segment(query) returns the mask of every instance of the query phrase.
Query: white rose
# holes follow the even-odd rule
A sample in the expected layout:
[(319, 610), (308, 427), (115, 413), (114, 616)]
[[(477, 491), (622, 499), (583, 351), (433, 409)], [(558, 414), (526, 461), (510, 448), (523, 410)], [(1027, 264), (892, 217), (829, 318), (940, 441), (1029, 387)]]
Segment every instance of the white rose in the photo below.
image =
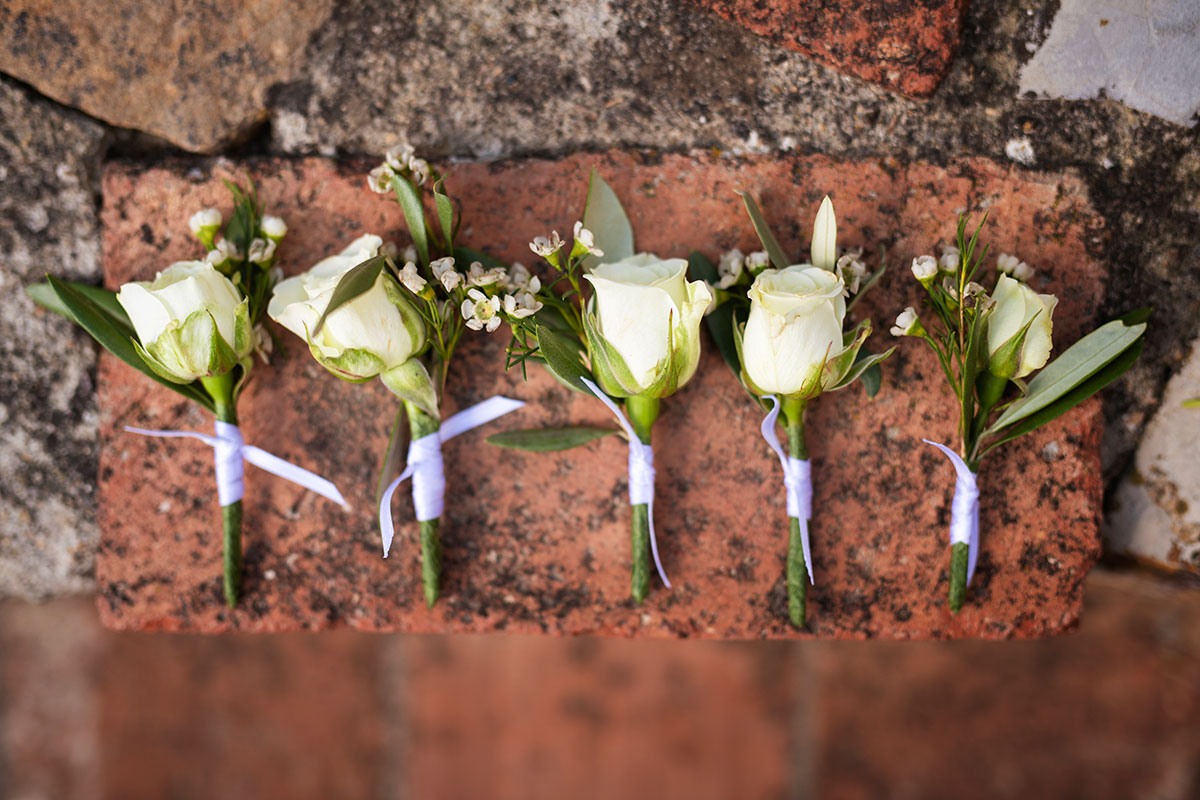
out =
[(322, 260), (307, 272), (280, 282), (275, 288), (267, 309), (269, 317), (309, 343), (311, 352), (323, 366), (341, 377), (351, 380), (365, 380), (405, 364), (425, 344), (425, 326), (420, 316), (387, 270), (381, 271), (372, 288), (331, 313), (315, 338), (312, 333), (343, 275), (352, 268), (376, 255), (383, 243), (380, 237), (368, 234), (357, 239), (339, 254)]
[(133, 282), (122, 285), (117, 298), (131, 320), (140, 343), (140, 350), (148, 365), (164, 378), (183, 383), (228, 372), (253, 349), (247, 304), (228, 278), (205, 261), (191, 261), (172, 264), (151, 282)]
[[(593, 366), (601, 386), (613, 396), (643, 395), (661, 397), (671, 393), (686, 383), (695, 372), (700, 354), (699, 325), (712, 296), (704, 281), (686, 281), (687, 262), (683, 259), (661, 259), (643, 252), (617, 262), (600, 264), (586, 277), (595, 289), (593, 313), (589, 318), (602, 340), (593, 350)], [(609, 350), (619, 358), (610, 358)]]
[(845, 314), (844, 285), (840, 277), (821, 268), (804, 265), (794, 265), (781, 270), (765, 270), (756, 279), (748, 294), (752, 307), (742, 336), (742, 355), (746, 376), (757, 392), (804, 398), (811, 397), (822, 390), (821, 377), (826, 362), (843, 352), (843, 322)]
[[(1002, 274), (999, 278), (992, 296), (995, 305), (988, 319), (989, 370), (1000, 377), (1021, 378), (1044, 366), (1048, 360), (1052, 349), (1052, 315), (1057, 303), (1056, 296), (1038, 294), (1021, 282)], [(1016, 348), (1015, 336), (1029, 323), (1028, 331), (1021, 346)]]

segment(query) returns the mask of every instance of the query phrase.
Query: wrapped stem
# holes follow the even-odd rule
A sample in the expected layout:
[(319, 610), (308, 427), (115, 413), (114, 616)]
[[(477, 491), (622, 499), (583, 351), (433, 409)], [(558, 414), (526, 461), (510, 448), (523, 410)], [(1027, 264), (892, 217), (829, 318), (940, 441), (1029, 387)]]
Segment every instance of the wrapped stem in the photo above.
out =
[[(242, 501), (238, 500), (222, 507), (223, 535), (223, 589), (227, 606), (232, 609), (236, 606), (240, 594), (242, 574)], [(238, 425), (235, 401), (233, 396), (234, 378), (232, 371), (223, 375), (201, 378), (202, 385), (214, 400), (215, 414), (218, 421), (233, 425)]]
[[(442, 546), (439, 529), (440, 519), (419, 520), (419, 530), (422, 565), (422, 578), (425, 601), (428, 607), (432, 607), (438, 599), (442, 561)], [(405, 407), (409, 420), (411, 437), (414, 441), (438, 432), (441, 421), (429, 415), (413, 404), (406, 401)]]
[[(648, 503), (632, 505), (631, 538), (631, 594), (635, 602), (639, 605), (643, 603), (649, 591), (650, 573), (650, 507)], [(626, 399), (625, 403), (630, 423), (642, 444), (650, 446), (652, 427), (659, 412), (660, 402), (657, 398), (632, 396)]]
[[(803, 627), (806, 623), (806, 608), (808, 579), (804, 555), (804, 548), (800, 520), (795, 517), (789, 517), (789, 539), (786, 566), (786, 580), (788, 592), (788, 610), (791, 623), (796, 627)], [(785, 400), (784, 409), (789, 447), (789, 454), (792, 458), (807, 460), (808, 456), (803, 421), (803, 404), (798, 409), (789, 407), (789, 403)]]

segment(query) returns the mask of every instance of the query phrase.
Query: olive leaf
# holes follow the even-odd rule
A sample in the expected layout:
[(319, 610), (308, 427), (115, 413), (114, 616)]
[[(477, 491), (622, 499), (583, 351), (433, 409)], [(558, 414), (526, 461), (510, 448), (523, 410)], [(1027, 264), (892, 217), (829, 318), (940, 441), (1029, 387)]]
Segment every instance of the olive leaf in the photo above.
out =
[(580, 347), (564, 334), (539, 323), (535, 329), (539, 347), (538, 351), (551, 373), (566, 386), (582, 393), (591, 394), (582, 381), (583, 378), (593, 379), (593, 375), (584, 365), (580, 355)]
[(632, 228), (626, 213), (612, 188), (599, 174), (594, 167), (590, 175), (588, 195), (583, 218), (583, 226), (593, 233), (595, 244), (604, 254), (600, 257), (589, 255), (584, 259), (583, 268), (588, 271), (598, 264), (616, 262), (635, 255), (634, 241)]
[(420, 194), (414, 185), (406, 178), (397, 174), (392, 181), (396, 197), (404, 215), (409, 232), (419, 256), (422, 266), (428, 267), (430, 262), (429, 246), (424, 211)]
[(744, 191), (738, 191), (739, 195), (743, 200), (755, 230), (768, 255), (773, 266), (778, 269), (783, 269), (789, 266), (790, 262), (786, 254), (776, 239), (752, 195)]
[(605, 427), (587, 426), (570, 426), (558, 428), (534, 429), (510, 431), (494, 434), (486, 439), (488, 443), (506, 448), (532, 452), (546, 452), (566, 450), (586, 444), (603, 437), (621, 433), (619, 429)]
[(381, 254), (368, 259), (344, 273), (334, 290), (329, 302), (310, 334), (310, 338), (315, 338), (320, 332), (328, 316), (341, 306), (350, 302), (371, 289), (388, 260), (386, 256)]

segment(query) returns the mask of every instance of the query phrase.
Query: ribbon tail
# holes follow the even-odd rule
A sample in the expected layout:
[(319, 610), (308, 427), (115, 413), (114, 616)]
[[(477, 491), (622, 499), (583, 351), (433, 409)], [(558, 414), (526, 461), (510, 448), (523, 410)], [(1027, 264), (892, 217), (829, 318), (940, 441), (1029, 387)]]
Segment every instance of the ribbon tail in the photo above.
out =
[(246, 461), (257, 467), (324, 497), (348, 509), (349, 505), (335, 485), (330, 481), (320, 476), (257, 447), (249, 445), (243, 448), (243, 456)]
[(979, 550), (980, 540), (979, 517), (979, 504), (977, 499), (972, 508), (971, 529), (968, 544), (968, 560), (967, 583), (969, 585), (973, 577), (975, 571)]
[(654, 501), (652, 495), (647, 507), (649, 536), (652, 555), (659, 577), (666, 588), (670, 589), (671, 585), (661, 561), (658, 550), (654, 525)]
[(497, 395), (456, 413), (440, 423), (439, 436), (442, 443), (462, 433), (485, 424), (524, 406), (526, 402)]
[(395, 492), (401, 483), (412, 475), (413, 470), (410, 466), (388, 485), (381, 498), (379, 509), (379, 521), (384, 558), (388, 557), (390, 549), (394, 536), (394, 526), (390, 510), (391, 502)]
[(811, 551), (809, 537), (809, 521), (803, 513), (798, 517), (800, 537), (803, 549), (803, 557), (810, 585), (815, 586)]

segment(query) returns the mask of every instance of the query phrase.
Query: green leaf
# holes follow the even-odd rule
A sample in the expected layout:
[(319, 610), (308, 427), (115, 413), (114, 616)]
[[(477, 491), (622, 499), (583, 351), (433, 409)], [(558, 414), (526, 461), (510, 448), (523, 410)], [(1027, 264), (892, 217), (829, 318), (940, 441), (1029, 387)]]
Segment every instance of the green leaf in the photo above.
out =
[(387, 261), (387, 257), (381, 254), (373, 257), (357, 265), (344, 273), (336, 286), (328, 304), (310, 334), (310, 338), (315, 338), (320, 332), (328, 316), (338, 308), (370, 290), (373, 286)]
[[(1081, 383), (1076, 385), (1056, 400), (1029, 414), (1025, 414), (1016, 422), (1008, 425), (998, 433), (998, 438), (983, 451), (984, 455), (996, 447), (1034, 430), (1072, 409), (1113, 382), (1128, 370), (1140, 355), (1144, 345), (1144, 339), (1139, 338), (1116, 357)], [(996, 426), (992, 426), (984, 435), (992, 433)]]
[(565, 335), (546, 326), (539, 324), (536, 329), (540, 355), (545, 361), (547, 367), (555, 377), (568, 387), (585, 394), (591, 394), (590, 390), (582, 383), (583, 378), (593, 379), (592, 373), (585, 367), (581, 358), (578, 343)]
[[(733, 322), (735, 307), (733, 301), (726, 301), (721, 303), (704, 318), (706, 328), (725, 362), (736, 375), (740, 374), (741, 367), (733, 334)], [(703, 280), (714, 286), (719, 282), (719, 274), (712, 262), (699, 252), (693, 251), (688, 258), (688, 270), (692, 280)]]
[(599, 174), (594, 167), (590, 175), (588, 195), (582, 222), (584, 227), (593, 233), (596, 246), (604, 252), (602, 257), (588, 256), (584, 259), (583, 268), (589, 270), (598, 264), (616, 262), (635, 255), (634, 241), (632, 228), (626, 213), (612, 188)]
[(882, 370), (878, 363), (872, 363), (862, 372), (859, 378), (869, 399), (874, 398), (880, 390), (882, 381)]
[(407, 451), (408, 434), (409, 428), (406, 407), (401, 403), (396, 415), (389, 438), (380, 473), (375, 502), (375, 507), (379, 506), (387, 487), (399, 472)]
[(102, 346), (116, 357), (149, 377), (156, 382), (211, 410), (215, 409), (212, 400), (195, 382), (183, 385), (171, 382), (156, 373), (139, 354), (133, 338), (125, 329), (96, 302), (78, 290), (71, 283), (48, 277), (49, 284), (73, 319)]
[(410, 181), (402, 176), (398, 175), (393, 178), (394, 191), (406, 221), (409, 232), (419, 256), (422, 266), (429, 267), (430, 257), (428, 238), (423, 207), (420, 194)]
[(1182, 403), (1182, 407), (1187, 408), (1200, 408), (1200, 397), (1187, 399)]
[(1051, 405), (1115, 359), (1140, 339), (1146, 328), (1145, 321), (1130, 326), (1122, 318), (1106, 324), (1079, 340), (1038, 373), (1030, 382), (1026, 396), (1016, 401), (986, 430), (985, 434), (993, 434)]
[(449, 197), (442, 192), (443, 181), (439, 179), (434, 188), (434, 195), (436, 208), (444, 236), (447, 249), (451, 249), (453, 245), (454, 233), (454, 218), (453, 205)]
[(604, 427), (582, 426), (508, 431), (489, 436), (486, 441), (491, 444), (506, 448), (531, 452), (547, 452), (565, 450), (587, 444), (602, 437), (622, 433), (618, 429)]
[[(113, 322), (134, 335), (134, 329), (124, 309), (118, 301), (116, 293), (106, 288), (70, 281), (58, 280), (61, 284), (69, 286), (77, 292), (90, 300), (111, 317)], [(48, 282), (43, 282), (26, 287), (26, 294), (35, 302), (47, 309), (74, 321), (73, 317)]]
[(742, 198), (756, 232), (774, 267), (778, 269), (783, 269), (791, 263), (769, 227), (753, 196), (746, 192), (737, 192)]

